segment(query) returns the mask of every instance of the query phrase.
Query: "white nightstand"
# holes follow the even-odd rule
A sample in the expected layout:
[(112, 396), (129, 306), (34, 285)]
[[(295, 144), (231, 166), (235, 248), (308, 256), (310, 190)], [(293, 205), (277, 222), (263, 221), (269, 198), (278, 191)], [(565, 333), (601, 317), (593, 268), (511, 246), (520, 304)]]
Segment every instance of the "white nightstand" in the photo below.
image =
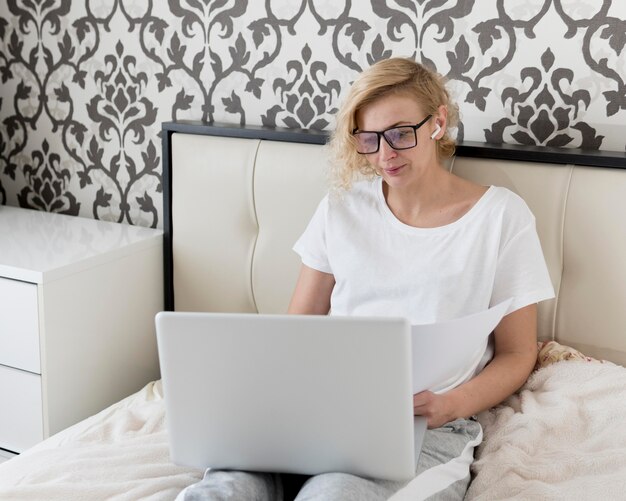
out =
[(159, 376), (153, 316), (163, 308), (162, 231), (89, 219), (4, 206), (0, 207), (0, 448), (20, 452), (47, 437), (125, 397)]

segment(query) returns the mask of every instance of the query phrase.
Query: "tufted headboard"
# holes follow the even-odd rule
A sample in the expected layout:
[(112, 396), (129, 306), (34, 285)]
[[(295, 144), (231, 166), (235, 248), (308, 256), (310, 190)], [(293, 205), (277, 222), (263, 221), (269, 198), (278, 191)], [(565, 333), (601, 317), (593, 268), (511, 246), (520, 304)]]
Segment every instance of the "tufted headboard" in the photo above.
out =
[[(301, 262), (290, 248), (303, 230), (327, 189), (325, 134), (308, 131), (280, 130), (255, 127), (218, 126), (184, 122), (163, 124), (166, 308), (176, 310), (285, 313)], [(594, 356), (626, 365), (626, 155), (616, 152), (595, 152), (529, 147), (492, 146), (481, 144), (461, 144), (449, 166), (454, 173), (482, 184), (505, 186), (523, 197), (536, 217), (538, 231), (557, 297), (539, 305), (539, 335), (542, 340), (552, 339)]]

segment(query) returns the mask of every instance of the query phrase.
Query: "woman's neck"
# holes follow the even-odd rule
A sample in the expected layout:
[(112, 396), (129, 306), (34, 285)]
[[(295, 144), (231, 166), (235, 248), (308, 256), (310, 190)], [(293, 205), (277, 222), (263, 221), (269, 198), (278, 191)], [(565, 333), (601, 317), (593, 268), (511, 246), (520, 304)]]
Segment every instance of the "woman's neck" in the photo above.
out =
[(433, 169), (420, 178), (419, 182), (399, 188), (390, 186), (383, 182), (383, 192), (387, 205), (397, 219), (410, 226), (426, 228), (438, 227), (452, 223), (467, 213), (486, 191), (486, 187), (472, 183), (450, 173), (442, 167)]
[(442, 167), (437, 167), (424, 172), (421, 176), (412, 183), (404, 186), (391, 186), (383, 181), (383, 192), (388, 206), (397, 218), (404, 222), (423, 219), (445, 205), (452, 188), (452, 176)]

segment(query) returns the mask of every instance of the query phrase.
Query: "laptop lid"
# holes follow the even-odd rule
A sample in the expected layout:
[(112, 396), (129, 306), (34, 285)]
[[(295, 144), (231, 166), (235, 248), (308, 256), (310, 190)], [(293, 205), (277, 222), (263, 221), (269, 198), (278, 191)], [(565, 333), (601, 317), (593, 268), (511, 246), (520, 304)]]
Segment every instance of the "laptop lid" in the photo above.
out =
[(425, 425), (415, 438), (412, 399), (410, 326), (407, 319), (318, 316), (171, 312), (160, 312), (156, 317), (158, 347), (166, 410), (166, 424), (169, 435), (171, 460), (176, 463), (195, 467), (310, 474), (345, 472), (367, 477), (401, 480), (413, 478), (415, 470), (414, 438), (421, 442)]

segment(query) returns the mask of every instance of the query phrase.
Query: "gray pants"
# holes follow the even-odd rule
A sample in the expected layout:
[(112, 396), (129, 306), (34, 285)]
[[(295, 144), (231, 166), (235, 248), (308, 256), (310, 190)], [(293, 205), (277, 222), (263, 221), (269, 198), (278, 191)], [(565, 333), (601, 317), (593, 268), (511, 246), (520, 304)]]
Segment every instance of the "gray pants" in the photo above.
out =
[[(386, 500), (393, 497), (394, 501), (427, 499), (441, 501), (463, 500), (470, 480), (470, 468), (474, 448), (483, 439), (480, 425), (474, 420), (459, 419), (436, 429), (426, 431), (418, 461), (415, 478), (410, 483), (370, 479), (343, 473), (328, 473), (309, 477), (303, 484), (295, 499), (299, 501), (323, 501), (342, 500), (371, 501)], [(176, 501), (283, 501), (286, 496), (281, 474), (218, 470), (207, 470), (202, 480), (181, 492)]]

